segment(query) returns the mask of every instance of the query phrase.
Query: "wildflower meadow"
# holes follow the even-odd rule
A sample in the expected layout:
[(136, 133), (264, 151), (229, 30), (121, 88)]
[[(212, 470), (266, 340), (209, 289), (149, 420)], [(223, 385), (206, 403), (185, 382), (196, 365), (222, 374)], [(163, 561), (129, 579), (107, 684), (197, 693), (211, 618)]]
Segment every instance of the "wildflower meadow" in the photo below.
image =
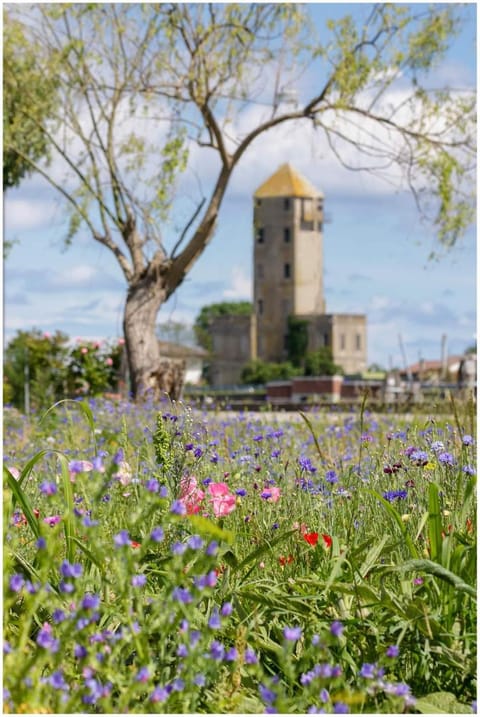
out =
[(475, 419), (473, 403), (452, 403), (449, 416), (373, 415), (366, 404), (353, 413), (319, 412), (283, 414), (207, 411), (167, 401), (158, 404), (86, 399), (62, 401), (30, 419), (7, 407), (4, 422), (4, 713), (476, 713), (476, 570)]

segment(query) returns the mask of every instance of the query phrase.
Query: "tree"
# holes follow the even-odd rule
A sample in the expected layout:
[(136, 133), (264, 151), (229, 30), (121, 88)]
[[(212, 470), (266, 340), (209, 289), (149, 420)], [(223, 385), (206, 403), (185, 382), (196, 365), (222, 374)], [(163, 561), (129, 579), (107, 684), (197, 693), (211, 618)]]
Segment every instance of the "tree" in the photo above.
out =
[(56, 80), (51, 68), (37, 66), (35, 44), (31, 41), (27, 43), (22, 24), (11, 19), (4, 10), (4, 21), (9, 30), (4, 34), (3, 53), (3, 131), (4, 141), (3, 164), (3, 190), (7, 189), (18, 185), (25, 176), (33, 170), (32, 162), (49, 156), (50, 144), (47, 137), (41, 128), (46, 119), (53, 116), (56, 99)]
[(194, 322), (194, 332), (199, 345), (209, 351), (212, 351), (212, 338), (209, 331), (212, 320), (217, 317), (222, 316), (241, 316), (250, 315), (253, 311), (251, 302), (247, 301), (232, 301), (230, 302), (223, 302), (215, 303), (202, 307)]
[(305, 376), (330, 376), (344, 373), (343, 369), (334, 363), (331, 348), (326, 346), (307, 354), (305, 360)]
[[(428, 72), (443, 55), (457, 27), (458, 8), (453, 5), (416, 6), (374, 4), (358, 26), (350, 15), (329, 24), (318, 41), (307, 19), (308, 7), (295, 4), (101, 4), (17, 5), (10, 5), (4, 28), (7, 43), (13, 31), (13, 14), (22, 20), (26, 40), (18, 50), (27, 55), (33, 45), (40, 70), (60, 58), (56, 66), (57, 100), (51, 120), (39, 118), (36, 94), (27, 88), (20, 112), (23, 121), (31, 122), (44, 138), (53, 157), (52, 170), (31, 156), (13, 132), (7, 135), (5, 147), (38, 172), (62, 195), (71, 211), (67, 243), (82, 228), (114, 255), (124, 274), (127, 290), (123, 323), (133, 394), (162, 390), (163, 376), (155, 327), (158, 311), (183, 281), (212, 238), (225, 192), (236, 166), (253, 143), (271, 128), (289, 122), (310, 122), (325, 135), (332, 150), (347, 167), (351, 165), (351, 148), (359, 159), (353, 168), (382, 174), (394, 166), (410, 188), (422, 212), (431, 210), (441, 243), (451, 245), (470, 221), (474, 207), (468, 179), (475, 161), (474, 94), (428, 86)], [(189, 152), (195, 146), (211, 155), (215, 172), (209, 193), (202, 197), (167, 249), (166, 224), (179, 175), (188, 166)], [(294, 107), (287, 99), (289, 87), (311, 65), (315, 72), (315, 87), (309, 94), (306, 88)], [(266, 103), (264, 116), (250, 120), (251, 101)]]
[(308, 321), (292, 315), (288, 316), (287, 343), (287, 348), (288, 358), (296, 367), (303, 366), (308, 345)]
[(287, 380), (301, 373), (301, 370), (289, 362), (278, 363), (270, 362), (265, 362), (259, 359), (255, 359), (248, 362), (242, 370), (241, 377), (242, 384), (253, 385), (263, 385), (270, 381), (279, 380)]

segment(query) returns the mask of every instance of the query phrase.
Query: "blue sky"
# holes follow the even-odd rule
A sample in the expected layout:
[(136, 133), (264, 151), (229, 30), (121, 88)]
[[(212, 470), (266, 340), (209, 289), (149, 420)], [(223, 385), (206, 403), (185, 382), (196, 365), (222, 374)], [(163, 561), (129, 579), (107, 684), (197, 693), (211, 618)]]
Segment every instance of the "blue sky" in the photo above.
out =
[[(328, 313), (367, 313), (368, 322), (368, 363), (403, 365), (397, 336), (401, 333), (409, 362), (440, 357), (442, 334), (446, 334), (449, 354), (460, 353), (475, 340), (476, 328), (476, 234), (473, 226), (453, 250), (429, 261), (431, 250), (438, 250), (431, 227), (422, 223), (410, 195), (397, 193), (370, 176), (342, 169), (318, 142), (314, 133), (305, 127), (284, 127), (254, 144), (241, 161), (227, 191), (214, 238), (185, 281), (159, 313), (159, 322), (176, 321), (191, 323), (203, 305), (220, 301), (252, 298), (252, 196), (256, 188), (284, 162), (290, 162), (325, 194), (325, 209), (330, 220), (324, 231), (325, 295)], [(65, 234), (64, 209), (40, 177), (31, 177), (17, 189), (7, 191), (4, 203), (4, 234), (8, 240), (18, 240), (4, 265), (4, 334), (6, 342), (20, 329), (62, 330), (72, 337), (113, 339), (121, 335), (125, 282), (113, 256), (82, 231), (67, 251), (61, 243)], [(437, 71), (438, 78), (448, 78), (455, 87), (476, 86), (476, 23), (474, 4), (464, 10), (472, 19)], [(212, 169), (192, 153), (192, 166), (178, 190), (187, 192), (194, 183), (194, 170), (201, 170), (207, 180)], [(329, 15), (343, 13), (349, 6), (329, 6)], [(318, 6), (314, 14), (318, 20), (326, 8)]]

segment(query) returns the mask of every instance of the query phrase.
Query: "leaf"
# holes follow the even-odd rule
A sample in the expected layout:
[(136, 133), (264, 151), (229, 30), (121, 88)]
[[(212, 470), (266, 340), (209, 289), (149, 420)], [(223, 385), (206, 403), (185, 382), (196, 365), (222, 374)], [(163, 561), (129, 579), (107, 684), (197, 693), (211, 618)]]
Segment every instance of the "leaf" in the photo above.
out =
[(444, 714), (446, 713), (455, 714), (472, 713), (471, 706), (458, 702), (456, 696), (448, 692), (437, 692), (418, 699), (415, 703), (415, 709), (421, 713), (426, 714)]
[(70, 403), (83, 414), (87, 421), (95, 444), (96, 446), (95, 433), (95, 420), (92, 412), (86, 401), (79, 401), (72, 399), (62, 399), (54, 404), (43, 414), (39, 420), (40, 424), (53, 410), (62, 404)]
[(250, 553), (242, 562), (238, 564), (238, 569), (241, 569), (264, 554), (269, 551), (275, 546), (283, 541), (298, 531), (295, 529), (279, 535), (275, 540), (270, 542), (266, 542), (258, 548)]
[(439, 486), (435, 483), (430, 483), (429, 487), (428, 506), (429, 504), (428, 526), (428, 530), (430, 545), (430, 553), (433, 561), (440, 561), (442, 549), (442, 529), (439, 496)]
[(410, 553), (411, 557), (415, 559), (418, 558), (418, 552), (407, 530), (406, 526), (403, 522), (400, 515), (387, 500), (376, 491), (366, 488), (365, 490), (377, 498), (397, 524), (401, 532)]
[(231, 531), (221, 528), (210, 520), (198, 515), (190, 515), (186, 518), (199, 533), (208, 535), (224, 541), (231, 545), (235, 539), (235, 534)]
[[(28, 498), (17, 481), (6, 467), (4, 467), (4, 475), (13, 494), (14, 500), (11, 501), (13, 506), (16, 499), (21, 507), (29, 526), (37, 539), (39, 536), (39, 528), (38, 521), (33, 512)], [(34, 458), (38, 458), (38, 454)]]
[(405, 571), (412, 570), (417, 572), (421, 572), (433, 575), (447, 582), (461, 592), (465, 592), (476, 599), (476, 589), (463, 581), (459, 576), (435, 562), (427, 559), (413, 559), (399, 566), (386, 567), (386, 571)]

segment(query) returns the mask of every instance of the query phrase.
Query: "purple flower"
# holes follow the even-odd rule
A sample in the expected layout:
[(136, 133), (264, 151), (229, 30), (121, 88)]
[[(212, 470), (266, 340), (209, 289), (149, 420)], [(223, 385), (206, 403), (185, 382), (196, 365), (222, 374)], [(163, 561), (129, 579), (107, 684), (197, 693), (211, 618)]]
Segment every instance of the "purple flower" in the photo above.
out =
[(188, 647), (184, 644), (180, 644), (177, 649), (176, 653), (178, 657), (184, 658), (188, 656)]
[(19, 574), (14, 574), (10, 579), (9, 583), (9, 587), (12, 592), (19, 592), (22, 588), (24, 585), (24, 578)]
[(393, 502), (394, 500), (405, 499), (407, 496), (407, 490), (394, 490), (390, 491), (387, 491), (383, 493), (383, 498), (389, 502)]
[(197, 674), (193, 679), (194, 684), (200, 687), (204, 686), (206, 682), (206, 680), (205, 676), (201, 673)]
[(265, 703), (270, 705), (274, 702), (278, 695), (272, 690), (266, 686), (260, 683), (259, 688), (260, 696)]
[(75, 588), (75, 587), (73, 583), (62, 580), (59, 584), (59, 588), (60, 592), (67, 594), (70, 594), (74, 592)]
[(65, 612), (61, 609), (58, 608), (53, 611), (52, 615), (52, 619), (55, 624), (58, 624), (66, 620), (67, 617)]
[(333, 713), (340, 714), (346, 714), (350, 712), (348, 705), (342, 702), (335, 702), (333, 706)]
[(68, 578), (78, 578), (82, 576), (83, 570), (82, 566), (78, 563), (72, 564), (65, 560), (61, 563), (60, 572), (63, 577)]
[(226, 662), (234, 662), (238, 657), (238, 653), (235, 647), (232, 647), (227, 650), (225, 654), (225, 658), (224, 658)]
[(325, 473), (325, 480), (329, 483), (334, 484), (338, 482), (338, 478), (336, 473), (334, 470), (330, 470)]
[(220, 629), (221, 625), (219, 614), (217, 609), (214, 609), (211, 616), (210, 617), (208, 622), (208, 626), (212, 629)]
[(225, 652), (224, 647), (219, 641), (213, 640), (210, 645), (210, 655), (212, 659), (217, 660), (222, 660)]
[(302, 629), (299, 627), (284, 627), (283, 634), (284, 638), (288, 641), (296, 641), (300, 639), (302, 634)]
[(222, 605), (222, 606), (220, 610), (221, 615), (225, 617), (231, 615), (233, 611), (233, 607), (231, 603), (227, 602)]
[(187, 543), (189, 548), (193, 550), (199, 550), (203, 547), (204, 543), (202, 538), (198, 535), (193, 535), (188, 539)]
[(199, 446), (194, 449), (194, 457), (196, 458), (200, 458), (203, 454), (203, 449)]
[(171, 686), (173, 691), (180, 692), (185, 688), (185, 684), (184, 680), (180, 678), (175, 678), (172, 682)]
[(186, 604), (191, 603), (193, 599), (188, 589), (177, 586), (174, 589), (172, 593), (172, 598), (177, 601)]
[(100, 601), (100, 596), (93, 594), (88, 594), (83, 597), (81, 604), (81, 608), (86, 610), (91, 609), (95, 609), (99, 607)]
[(330, 631), (333, 636), (335, 637), (339, 637), (342, 635), (344, 628), (343, 624), (339, 621), (333, 621), (330, 627)]
[(57, 670), (49, 677), (48, 681), (51, 686), (55, 689), (66, 691), (70, 690), (69, 689), (69, 685), (65, 681), (63, 674), (61, 670)]
[(113, 464), (114, 462), (117, 466), (118, 465), (124, 460), (124, 452), (122, 448), (119, 448), (112, 458)]
[(400, 650), (399, 652), (399, 647), (396, 645), (391, 645), (387, 648), (386, 652), (386, 656), (390, 658), (394, 658), (398, 657)]
[(154, 542), (161, 542), (164, 538), (164, 532), (162, 528), (158, 526), (154, 528), (153, 529), (150, 535), (150, 539)]
[(376, 675), (377, 670), (376, 669), (376, 664), (366, 663), (364, 663), (361, 668), (359, 672), (360, 676), (366, 679), (373, 679)]
[(474, 440), (472, 436), (468, 434), (466, 434), (462, 437), (462, 441), (464, 445), (468, 446), (473, 444)]
[(249, 647), (248, 646), (245, 650), (244, 657), (245, 664), (255, 664), (259, 661), (253, 649)]
[(45, 549), (46, 547), (46, 541), (44, 537), (39, 537), (36, 542), (35, 544), (38, 550)]
[(48, 527), (53, 527), (58, 524), (61, 520), (61, 516), (57, 515), (53, 515), (55, 516), (50, 516), (43, 519), (43, 522), (50, 526)]
[(244, 497), (247, 493), (246, 489), (242, 488), (238, 488), (240, 489), (235, 490), (235, 494), (241, 497)]
[(59, 640), (53, 637), (52, 628), (48, 623), (44, 623), (43, 627), (39, 631), (36, 642), (41, 647), (52, 653), (58, 652), (59, 647)]
[(168, 698), (169, 694), (166, 688), (161, 686), (157, 686), (153, 691), (150, 696), (150, 701), (153, 703), (164, 702)]
[(452, 454), (448, 452), (443, 452), (438, 454), (438, 458), (439, 462), (448, 465), (452, 466), (455, 465), (455, 460)]
[(74, 649), (74, 657), (77, 659), (83, 659), (88, 655), (88, 651), (87, 650), (83, 645), (75, 644)]
[(114, 545), (117, 547), (123, 547), (129, 545), (130, 545), (130, 538), (129, 534), (127, 530), (122, 530), (114, 536)]
[(134, 575), (131, 579), (131, 585), (134, 587), (143, 587), (147, 583), (147, 579), (145, 575), (143, 574), (136, 574), (138, 575)]
[(139, 671), (137, 673), (135, 677), (135, 681), (143, 683), (147, 682), (150, 677), (150, 675), (149, 671), (147, 667), (141, 667)]
[(319, 697), (321, 702), (325, 703), (329, 701), (330, 697), (329, 693), (327, 689), (323, 688), (320, 692)]
[(182, 501), (178, 500), (174, 500), (171, 505), (170, 507), (170, 511), (172, 514), (179, 515), (186, 515), (187, 510), (186, 507)]
[(311, 473), (315, 473), (318, 469), (312, 465), (310, 458), (305, 457), (301, 457), (297, 460), (301, 468), (302, 469), (306, 471)]
[(57, 492), (57, 487), (55, 483), (50, 481), (44, 481), (40, 484), (39, 489), (43, 496), (52, 496), (56, 494)]
[(187, 549), (187, 544), (176, 541), (171, 547), (171, 550), (174, 555), (182, 555)]
[(153, 493), (157, 493), (159, 490), (159, 483), (157, 480), (153, 479), (148, 479), (145, 484), (145, 488), (150, 492)]
[(205, 552), (207, 556), (215, 556), (218, 550), (218, 543), (215, 541), (211, 541), (207, 547)]
[(418, 465), (425, 465), (428, 461), (428, 455), (425, 451), (414, 449), (409, 455), (410, 459), (416, 463)]

